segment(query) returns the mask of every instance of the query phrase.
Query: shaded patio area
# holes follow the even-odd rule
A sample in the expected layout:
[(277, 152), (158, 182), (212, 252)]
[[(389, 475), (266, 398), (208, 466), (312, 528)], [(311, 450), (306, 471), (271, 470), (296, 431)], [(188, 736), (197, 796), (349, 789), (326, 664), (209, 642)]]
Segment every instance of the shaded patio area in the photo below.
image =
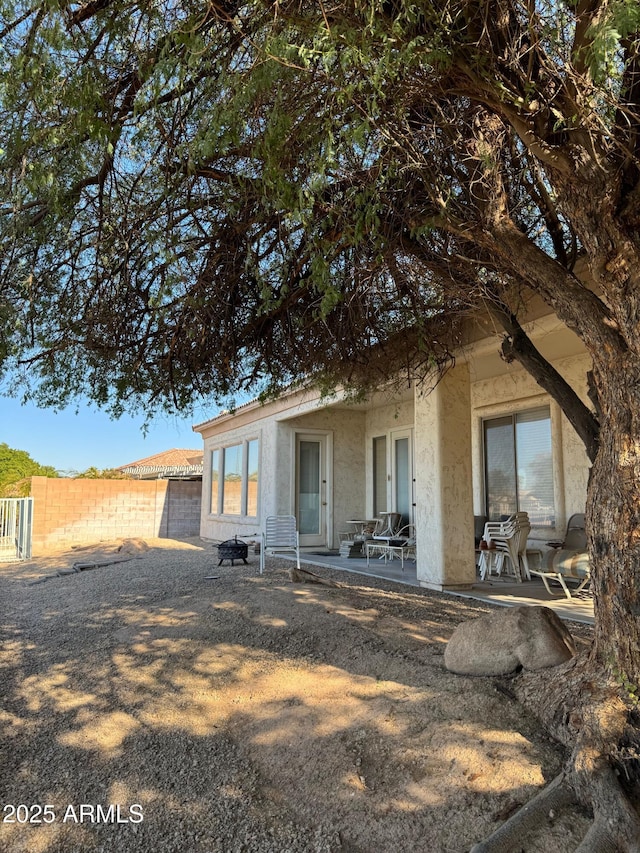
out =
[[(594, 622), (593, 600), (590, 594), (584, 591), (573, 595), (572, 599), (567, 599), (558, 584), (552, 584), (552, 590), (557, 587), (558, 595), (549, 596), (541, 579), (537, 578), (521, 583), (516, 582), (512, 577), (492, 577), (490, 581), (477, 581), (469, 591), (450, 591), (449, 594), (467, 598), (487, 601), (498, 606), (539, 605), (548, 607), (556, 612), (561, 618), (590, 624)], [(313, 566), (328, 568), (401, 583), (417, 587), (421, 587), (417, 580), (416, 563), (412, 560), (406, 560), (402, 570), (400, 560), (396, 559), (386, 561), (372, 558), (367, 566), (366, 559), (340, 557), (338, 551), (311, 549), (301, 549), (300, 555), (301, 563)]]

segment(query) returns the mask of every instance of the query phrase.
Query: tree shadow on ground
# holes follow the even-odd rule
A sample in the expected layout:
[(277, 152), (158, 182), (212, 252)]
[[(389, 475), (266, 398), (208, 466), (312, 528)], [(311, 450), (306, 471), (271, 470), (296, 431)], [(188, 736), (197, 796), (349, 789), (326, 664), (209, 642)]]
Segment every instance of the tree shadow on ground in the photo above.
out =
[[(424, 849), (450, 851), (467, 850), (557, 772), (564, 757), (516, 702), (509, 702), (490, 679), (457, 678), (444, 670), (442, 656), (446, 640), (457, 623), (488, 611), (487, 605), (382, 583), (366, 586), (347, 583), (337, 588), (290, 584), (285, 568), (275, 563), (263, 577), (251, 567), (217, 567), (218, 581), (206, 581), (212, 555), (201, 552), (164, 552), (129, 563), (28, 588), (28, 603), (6, 612), (3, 627), (8, 640), (0, 665), (7, 686), (3, 716), (3, 802), (53, 803), (57, 818), (51, 825), (2, 824), (0, 846), (7, 853), (104, 850), (279, 851)], [(69, 804), (142, 805), (143, 823), (60, 820)], [(562, 851), (569, 832), (561, 817), (550, 830), (553, 850)]]

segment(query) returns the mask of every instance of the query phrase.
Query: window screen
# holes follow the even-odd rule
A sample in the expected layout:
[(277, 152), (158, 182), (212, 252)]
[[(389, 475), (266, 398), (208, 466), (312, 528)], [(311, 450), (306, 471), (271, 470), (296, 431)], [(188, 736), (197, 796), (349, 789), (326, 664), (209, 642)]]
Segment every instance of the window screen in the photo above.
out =
[(550, 416), (549, 408), (530, 411), (484, 421), (485, 475), (485, 488), (488, 518), (499, 519), (516, 511), (527, 511), (533, 526), (555, 526), (555, 516)]

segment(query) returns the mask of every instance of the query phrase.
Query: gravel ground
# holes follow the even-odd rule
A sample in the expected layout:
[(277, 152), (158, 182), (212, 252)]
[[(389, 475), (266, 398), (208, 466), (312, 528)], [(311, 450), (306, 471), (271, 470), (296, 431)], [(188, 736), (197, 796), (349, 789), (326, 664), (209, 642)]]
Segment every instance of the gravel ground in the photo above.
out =
[[(268, 560), (265, 576), (258, 575), (258, 558), (250, 555), (250, 565), (219, 566), (212, 546), (168, 540), (103, 545), (0, 568), (1, 796), (0, 852), (5, 853), (271, 853), (403, 853), (410, 850), (449, 853), (469, 850), (556, 774), (566, 756), (509, 695), (507, 680), (458, 678), (444, 670), (443, 649), (456, 623), (488, 613), (491, 605), (320, 569), (321, 576), (341, 582), (339, 587), (290, 582), (287, 561)], [(573, 812), (554, 816), (518, 849), (530, 853), (571, 851), (588, 827), (588, 816)], [(588, 641), (590, 628), (570, 625), (579, 642)], [(76, 561), (92, 566), (64, 575)]]

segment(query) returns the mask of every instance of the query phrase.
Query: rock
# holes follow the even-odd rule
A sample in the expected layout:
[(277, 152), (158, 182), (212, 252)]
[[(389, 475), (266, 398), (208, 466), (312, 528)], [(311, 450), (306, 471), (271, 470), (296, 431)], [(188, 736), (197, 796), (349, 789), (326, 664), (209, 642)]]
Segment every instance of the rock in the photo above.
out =
[(117, 549), (119, 553), (132, 554), (144, 553), (150, 550), (148, 543), (144, 539), (138, 538), (127, 538), (122, 540), (121, 544)]
[(458, 674), (485, 676), (496, 676), (511, 673), (520, 668), (535, 670), (558, 665), (572, 658), (576, 653), (575, 643), (569, 631), (556, 614), (548, 608), (540, 606), (522, 606), (514, 608), (505, 608), (488, 615), (459, 625), (454, 632), (445, 649), (444, 660), (447, 669)]

